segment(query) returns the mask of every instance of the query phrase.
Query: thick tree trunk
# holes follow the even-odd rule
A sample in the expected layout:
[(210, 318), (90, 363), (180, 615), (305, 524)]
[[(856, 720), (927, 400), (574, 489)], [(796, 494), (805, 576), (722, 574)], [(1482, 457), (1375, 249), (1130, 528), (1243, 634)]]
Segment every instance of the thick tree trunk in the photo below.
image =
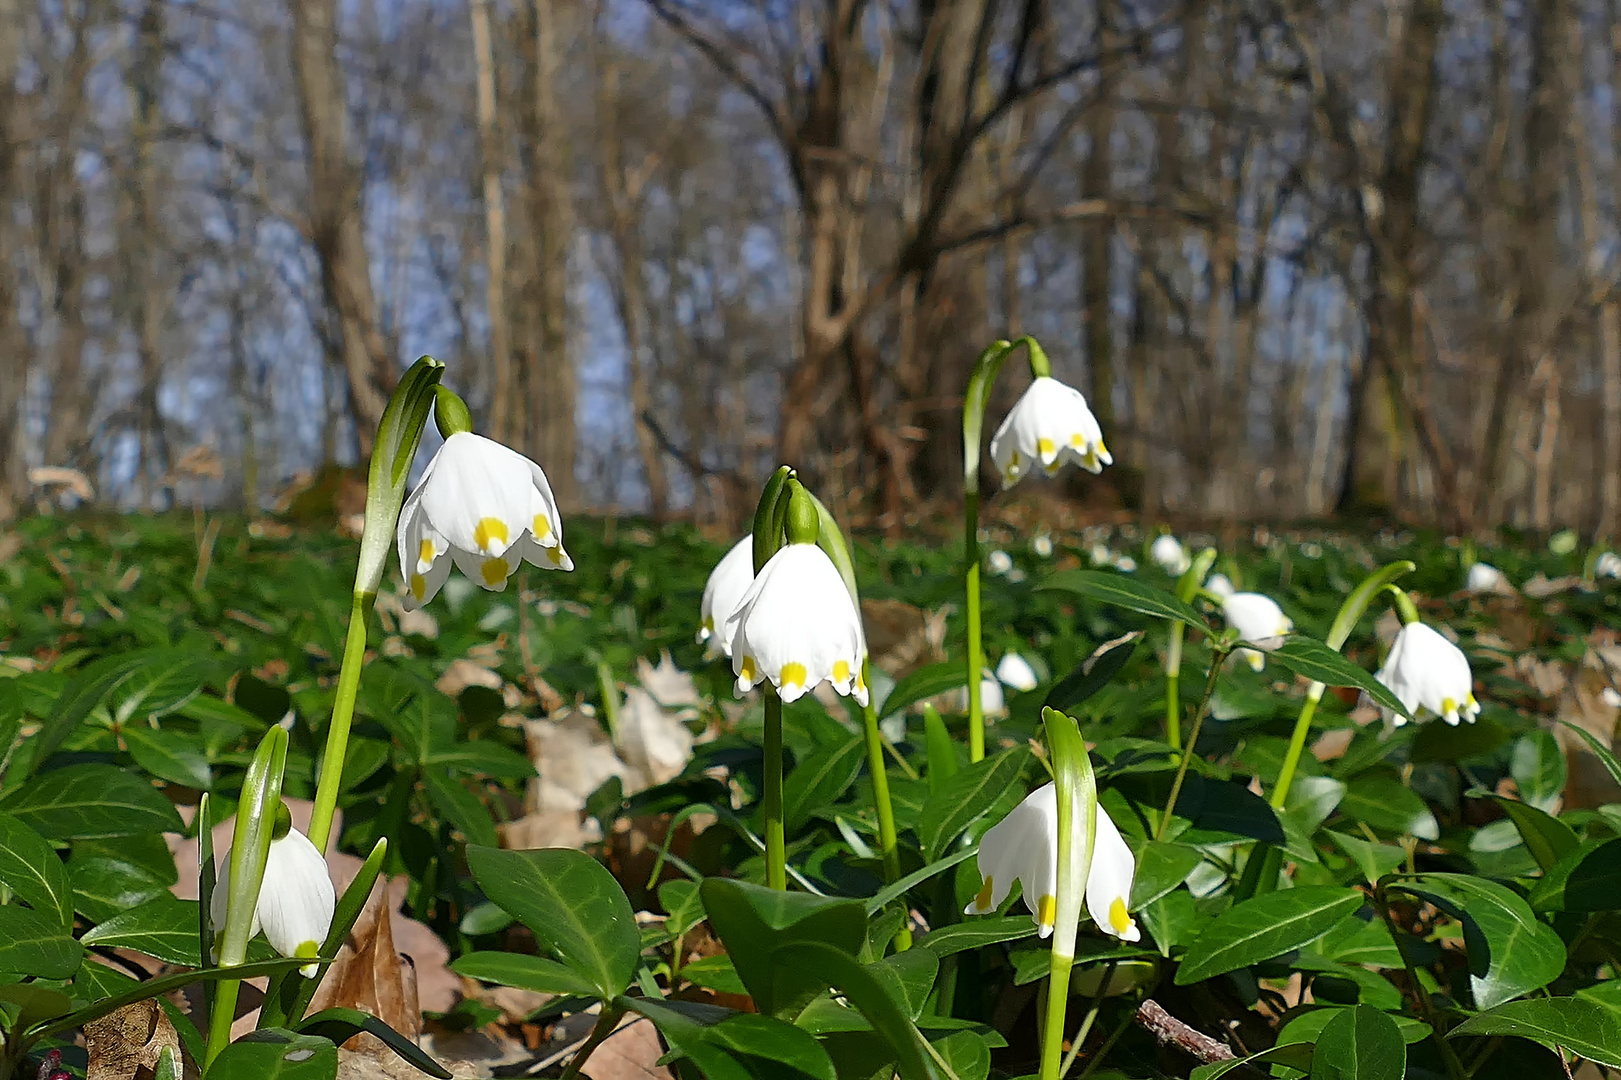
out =
[(171, 491), (169, 453), (159, 402), (165, 367), (160, 342), (164, 298), (162, 245), (163, 235), (156, 202), (163, 189), (155, 156), (161, 122), (160, 100), (165, 17), (163, 0), (147, 0), (140, 21), (132, 77), (136, 106), (133, 131), (136, 158), (135, 181), (131, 189), (133, 242), (127, 265), (129, 288), (135, 293), (134, 312), (141, 378), (136, 407), (141, 458), (139, 486), (143, 508), (162, 508), (154, 499)]
[[(11, 259), (0, 259), (0, 354), (9, 359), (0, 363), (0, 521), (10, 517), (27, 492), (21, 429), (21, 404), (26, 386), (28, 366), (18, 346), (19, 329), (16, 323), (17, 284)], [(17, 151), (26, 136), (26, 124), (15, 88), (18, 64), (21, 58), (22, 0), (0, 0), (0, 206), (10, 208), (17, 193)], [(11, 213), (0, 213), (0, 252), (15, 249), (15, 228)]]
[(365, 177), (351, 154), (347, 94), (337, 55), (337, 0), (299, 0), (291, 5), (293, 20), (292, 51), (308, 152), (309, 220), (311, 239), (321, 265), (324, 297), (338, 324), (334, 342), (346, 379), (357, 444), (362, 460), (369, 456), (376, 429), (398, 374), (396, 361), (388, 352), (379, 326), (364, 236), (363, 208)]
[(477, 81), (477, 110), (482, 160), (482, 186), (486, 228), (486, 299), (493, 391), (489, 429), (496, 440), (509, 443), (513, 440), (516, 406), (509, 324), (505, 299), (507, 242), (501, 174), (505, 156), (497, 127), (495, 67), (491, 39), (488, 0), (471, 0), (469, 7)]

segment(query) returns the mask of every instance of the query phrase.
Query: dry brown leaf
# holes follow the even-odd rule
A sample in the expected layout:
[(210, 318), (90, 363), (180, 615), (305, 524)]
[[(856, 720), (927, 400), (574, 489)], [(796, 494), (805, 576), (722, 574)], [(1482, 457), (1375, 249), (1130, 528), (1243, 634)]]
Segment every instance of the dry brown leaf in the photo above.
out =
[[(333, 1007), (349, 1007), (374, 1015), (413, 1042), (421, 1033), (421, 1009), (418, 1002), (415, 972), (410, 958), (397, 952), (392, 929), (392, 903), (388, 903), (388, 889), (379, 881), (311, 1003), (310, 1013)], [(378, 1038), (360, 1033), (343, 1045), (350, 1048), (392, 1054)]]
[(88, 1056), (87, 1080), (152, 1080), (160, 1053), (170, 1046), (185, 1062), (185, 1076), (190, 1080), (198, 1075), (195, 1063), (186, 1059), (177, 1033), (167, 1015), (155, 1000), (150, 999), (132, 1004), (85, 1024), (84, 1031)]
[(673, 1075), (667, 1067), (655, 1064), (665, 1051), (653, 1023), (641, 1017), (627, 1017), (606, 1040), (601, 1043), (584, 1065), (582, 1072), (593, 1080), (673, 1080)]

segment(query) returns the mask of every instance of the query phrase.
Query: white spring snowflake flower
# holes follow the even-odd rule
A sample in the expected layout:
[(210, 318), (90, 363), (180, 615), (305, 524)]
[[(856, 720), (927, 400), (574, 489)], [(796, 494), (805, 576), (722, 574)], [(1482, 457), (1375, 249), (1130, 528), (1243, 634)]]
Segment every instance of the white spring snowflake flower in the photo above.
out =
[[(1375, 675), (1416, 719), (1420, 717), (1420, 710), (1425, 710), (1456, 727), (1462, 719), (1473, 722), (1481, 709), (1472, 691), (1473, 679), (1467, 658), (1461, 649), (1433, 628), (1421, 622), (1413, 622), (1403, 626), (1396, 636), (1383, 666)], [(1406, 718), (1385, 709), (1385, 721), (1395, 727), (1405, 724)]]
[(1256, 672), (1264, 669), (1264, 656), (1262, 651), (1276, 648), (1282, 643), (1281, 639), (1293, 629), (1293, 623), (1282, 611), (1278, 604), (1269, 597), (1257, 593), (1233, 592), (1223, 598), (1223, 614), (1228, 624), (1238, 632), (1239, 640), (1253, 647), (1241, 648), (1239, 652)]
[[(291, 828), (270, 844), (262, 884), (249, 931), (250, 938), (262, 928), (269, 943), (279, 955), (289, 958), (316, 957), (330, 930), (335, 908), (335, 891), (325, 860), (305, 834)], [(228, 915), (230, 850), (217, 858), (218, 875), (210, 901), (212, 922), (216, 932), (215, 955), (217, 960), (218, 937), (223, 931)], [(298, 968), (303, 977), (314, 978), (319, 966), (313, 963)]]
[(1049, 476), (1055, 475), (1066, 462), (1073, 461), (1094, 474), (1113, 461), (1105, 445), (1101, 429), (1081, 392), (1049, 376), (1035, 378), (992, 437), (989, 451), (1006, 488), (1013, 486), (1036, 464)]
[(737, 542), (723, 557), (710, 574), (703, 593), (700, 610), (701, 624), (696, 638), (699, 643), (710, 643), (709, 652), (731, 656), (731, 642), (724, 632), (728, 620), (753, 582), (753, 539), (750, 534)]
[(784, 702), (792, 702), (826, 680), (838, 694), (850, 696), (864, 706), (869, 698), (862, 670), (867, 651), (859, 614), (841, 575), (827, 554), (813, 543), (790, 543), (781, 548), (764, 566), (727, 620), (723, 639), (730, 644), (737, 691), (744, 694), (766, 680), (773, 684)]

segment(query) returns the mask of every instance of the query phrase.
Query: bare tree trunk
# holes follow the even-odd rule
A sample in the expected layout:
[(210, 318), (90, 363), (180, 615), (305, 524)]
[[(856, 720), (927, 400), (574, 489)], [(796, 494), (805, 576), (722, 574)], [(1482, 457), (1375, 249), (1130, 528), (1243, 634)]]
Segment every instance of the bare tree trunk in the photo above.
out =
[(302, 120), (308, 147), (309, 223), (312, 242), (320, 262), (325, 300), (338, 316), (337, 346), (347, 381), (357, 443), (362, 460), (369, 456), (375, 432), (398, 374), (394, 358), (389, 355), (379, 326), (363, 229), (364, 175), (351, 156), (347, 96), (337, 56), (337, 0), (299, 0), (291, 5), (293, 20), (293, 66), (297, 79)]
[(469, 5), (477, 78), (477, 106), (481, 152), (483, 160), (482, 178), (486, 228), (486, 301), (493, 382), (491, 433), (497, 441), (512, 442), (516, 404), (509, 327), (505, 297), (507, 243), (501, 173), (504, 156), (499, 137), (496, 110), (496, 77), (491, 39), (488, 0), (471, 0)]
[(618, 123), (619, 97), (619, 72), (609, 43), (598, 47), (599, 65), (598, 127), (600, 132), (600, 164), (608, 196), (610, 228), (618, 262), (618, 284), (615, 290), (628, 360), (633, 425), (653, 519), (663, 522), (668, 514), (668, 486), (662, 451), (644, 418), (654, 413), (651, 366), (652, 362), (643, 328), (647, 317), (640, 215), (641, 194), (653, 164), (649, 160), (632, 173), (627, 173), (623, 159), (623, 142)]
[(159, 339), (166, 291), (162, 282), (162, 230), (155, 204), (163, 188), (154, 157), (161, 121), (159, 102), (164, 44), (165, 8), (162, 0), (147, 0), (140, 19), (132, 78), (136, 103), (134, 136), (136, 161), (135, 182), (132, 186), (134, 244), (128, 263), (128, 287), (135, 293), (134, 312), (141, 376), (137, 405), (137, 420), (141, 453), (139, 489), (143, 508), (154, 508), (154, 482), (162, 495), (170, 491), (169, 456), (159, 402), (165, 367)]
[(528, 112), (532, 157), (527, 195), (529, 227), (538, 233), (538, 262), (530, 286), (534, 291), (525, 301), (533, 310), (533, 337), (524, 356), (528, 380), (529, 415), (528, 446), (546, 470), (561, 508), (577, 509), (581, 497), (576, 476), (576, 419), (577, 383), (568, 334), (568, 259), (574, 227), (570, 182), (572, 170), (566, 149), (563, 115), (555, 103), (558, 52), (554, 0), (532, 0), (533, 34), (530, 41), (533, 85)]
[[(0, 521), (9, 518), (26, 492), (23, 449), (21, 435), (21, 405), (26, 385), (28, 366), (21, 354), (16, 318), (17, 287), (11, 258), (0, 259), (0, 353), (9, 358), (0, 364)], [(26, 124), (15, 85), (21, 50), (22, 0), (0, 0), (0, 211), (0, 251), (14, 251), (13, 203), (18, 193), (17, 149), (26, 137)]]

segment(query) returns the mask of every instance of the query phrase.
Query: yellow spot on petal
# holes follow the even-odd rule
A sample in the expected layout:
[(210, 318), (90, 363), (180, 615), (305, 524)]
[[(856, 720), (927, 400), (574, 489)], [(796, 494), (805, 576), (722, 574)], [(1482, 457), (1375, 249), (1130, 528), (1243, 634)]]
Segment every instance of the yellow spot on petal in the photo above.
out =
[(1124, 898), (1116, 897), (1111, 903), (1108, 914), (1111, 926), (1117, 934), (1125, 934), (1131, 927), (1132, 923)]
[(410, 590), (420, 604), (423, 600), (425, 593), (425, 579), (421, 573), (412, 574), (409, 582)]
[(1022, 457), (1019, 451), (1015, 450), (1011, 452), (1009, 460), (1009, 466), (1010, 470), (1017, 470), (1021, 468)]
[(481, 563), (480, 570), (481, 576), (485, 584), (492, 587), (504, 582), (508, 574), (508, 568), (506, 562), (503, 558), (490, 558)]
[(744, 656), (742, 662), (739, 672), (739, 678), (744, 681), (752, 684), (757, 681), (757, 670), (755, 658), (751, 656)]
[(1095, 449), (1098, 456), (1101, 457), (1107, 455), (1108, 453), (1106, 446), (1101, 438), (1097, 440)]
[(991, 909), (991, 900), (993, 889), (993, 877), (987, 876), (983, 881), (981, 888), (975, 897), (974, 904), (976, 910), (983, 912)]
[(1466, 698), (1466, 706), (1473, 707), (1479, 706), (1477, 700), (1471, 691)]
[(1037, 905), (1037, 920), (1039, 925), (1043, 927), (1050, 927), (1055, 925), (1056, 917), (1056, 899), (1054, 895), (1049, 894), (1041, 896)]
[(419, 562), (431, 564), (434, 559), (436, 551), (434, 543), (431, 539), (423, 539), (420, 544), (419, 549)]
[(849, 663), (845, 660), (841, 659), (834, 662), (832, 670), (831, 681), (835, 683), (845, 682), (849, 680), (851, 672)]
[(1263, 670), (1265, 662), (1264, 655), (1258, 651), (1252, 651), (1248, 652), (1247, 659), (1249, 664), (1254, 671), (1259, 672)]
[(715, 629), (713, 615), (709, 616), (705, 616), (702, 623), (703, 629), (709, 632), (713, 633)]
[(1053, 455), (1056, 451), (1055, 443), (1051, 438), (1041, 437), (1037, 441), (1037, 450), (1039, 455), (1045, 458)]
[(790, 685), (803, 687), (807, 677), (807, 671), (805, 665), (795, 662), (790, 662), (782, 666), (778, 682), (780, 686), (786, 687)]
[(1090, 471), (1096, 472), (1101, 470), (1101, 466), (1099, 460), (1095, 452), (1089, 451), (1084, 455), (1082, 463), (1083, 467)]
[(555, 546), (545, 549), (548, 560), (555, 566), (560, 566), (563, 560), (563, 552), (561, 546)]
[(1446, 715), (1457, 711), (1457, 703), (1453, 698), (1447, 697), (1442, 700), (1440, 713)]
[(1086, 443), (1085, 437), (1079, 433), (1071, 435), (1070, 442), (1070, 446), (1077, 449), (1084, 447)]
[(865, 691), (866, 687), (862, 669), (858, 667), (854, 674), (853, 684), (854, 688), (857, 692)]
[(474, 531), (474, 544), (477, 549), (487, 552), (494, 552), (499, 544), (499, 550), (504, 550), (508, 543), (509, 535), (507, 527), (502, 520), (492, 517), (483, 517), (478, 522)]
[(548, 519), (544, 513), (537, 513), (533, 518), (531, 530), (532, 535), (538, 540), (549, 534), (551, 527)]

